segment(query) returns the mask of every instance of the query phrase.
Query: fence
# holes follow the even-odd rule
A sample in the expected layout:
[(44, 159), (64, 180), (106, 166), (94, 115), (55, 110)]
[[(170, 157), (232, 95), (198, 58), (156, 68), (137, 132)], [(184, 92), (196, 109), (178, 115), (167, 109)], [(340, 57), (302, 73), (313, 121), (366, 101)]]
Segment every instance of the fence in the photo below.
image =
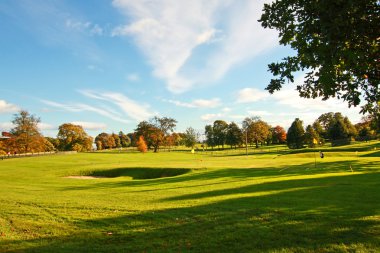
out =
[(16, 158), (31, 157), (39, 156), (54, 155), (58, 155), (63, 154), (61, 155), (68, 154), (75, 154), (78, 152), (76, 151), (64, 151), (60, 152), (53, 151), (49, 152), (45, 152), (29, 153), (15, 154), (11, 154), (1, 155), (0, 158), (1, 160), (8, 159)]

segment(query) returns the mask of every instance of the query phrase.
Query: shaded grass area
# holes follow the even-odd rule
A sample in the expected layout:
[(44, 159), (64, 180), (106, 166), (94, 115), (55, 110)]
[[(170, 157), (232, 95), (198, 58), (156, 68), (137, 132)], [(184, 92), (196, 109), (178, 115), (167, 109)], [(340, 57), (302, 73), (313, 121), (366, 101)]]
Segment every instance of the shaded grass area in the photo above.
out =
[(188, 173), (192, 170), (190, 169), (164, 168), (117, 168), (115, 169), (102, 170), (90, 171), (85, 171), (80, 173), (80, 175), (88, 176), (101, 177), (111, 178), (122, 177), (129, 177), (133, 179), (152, 179), (157, 178), (172, 177)]
[[(371, 155), (377, 151), (360, 154), (364, 156), (332, 156), (318, 162), (316, 167), (312, 156), (303, 153), (286, 155), (275, 158), (264, 154), (256, 157), (221, 157), (168, 154), (153, 154), (144, 157), (132, 154), (115, 162), (120, 157), (98, 154), (71, 156), (64, 162), (57, 158), (37, 158), (42, 160), (27, 160), (22, 164), (15, 161), (0, 165), (1, 179), (0, 234), (0, 252), (378, 252), (380, 248), (380, 172), (378, 156)], [(130, 171), (146, 169), (148, 172), (165, 168), (163, 164), (167, 165), (166, 169), (175, 171), (178, 167), (190, 171), (180, 176), (140, 180), (125, 180), (125, 176), (131, 176)], [(107, 171), (116, 177), (89, 181), (65, 179), (60, 175), (81, 171), (93, 172), (98, 170), (102, 172)], [(29, 175), (12, 181), (18, 174)], [(14, 172), (8, 172), (11, 167)]]

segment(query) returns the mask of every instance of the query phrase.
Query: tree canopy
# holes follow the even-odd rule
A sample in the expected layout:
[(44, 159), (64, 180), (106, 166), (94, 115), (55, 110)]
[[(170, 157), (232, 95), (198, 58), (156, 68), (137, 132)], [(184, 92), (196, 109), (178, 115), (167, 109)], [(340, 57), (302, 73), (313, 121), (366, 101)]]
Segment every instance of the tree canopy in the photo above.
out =
[(280, 38), (279, 43), (290, 47), (296, 51), (296, 55), (284, 58), (282, 62), (269, 64), (269, 70), (276, 78), (272, 79), (266, 89), (271, 93), (282, 88), (286, 80), (294, 83), (294, 73), (298, 71), (307, 71), (304, 83), (296, 87), (301, 97), (310, 98), (322, 97), (324, 99), (335, 97), (341, 98), (348, 102), (349, 106), (356, 106), (360, 104), (363, 97), (365, 101), (361, 112), (379, 112), (380, 92), (379, 88), (380, 70), (379, 52), (380, 32), (380, 5), (378, 0), (337, 0), (333, 1), (325, 0), (298, 1), (292, 0), (277, 0), (269, 4), (264, 5), (263, 13), (259, 21), (264, 28), (278, 29)]
[(303, 122), (297, 118), (293, 121), (293, 122), (288, 130), (287, 135), (287, 144), (289, 148), (294, 149), (298, 149), (302, 148), (304, 143), (305, 131), (303, 127)]
[(175, 119), (166, 117), (161, 118), (157, 117), (153, 117), (149, 122), (147, 121), (143, 121), (139, 123), (135, 131), (137, 137), (143, 136), (149, 150), (152, 146), (154, 148), (154, 152), (157, 152), (162, 144), (169, 135), (173, 131), (175, 127), (177, 122)]
[(88, 151), (92, 149), (93, 138), (92, 137), (87, 135), (82, 126), (69, 123), (66, 123), (59, 126), (59, 130), (58, 133), (57, 138), (59, 141), (59, 149), (65, 151)]
[(46, 149), (45, 145), (50, 146), (48, 141), (44, 139), (38, 128), (38, 124), (40, 123), (40, 118), (30, 114), (28, 111), (23, 110), (14, 115), (14, 120), (11, 122), (14, 124), (14, 128), (10, 132), (12, 136), (8, 141), (13, 150), (16, 151), (16, 150), (20, 153), (36, 152), (45, 151)]

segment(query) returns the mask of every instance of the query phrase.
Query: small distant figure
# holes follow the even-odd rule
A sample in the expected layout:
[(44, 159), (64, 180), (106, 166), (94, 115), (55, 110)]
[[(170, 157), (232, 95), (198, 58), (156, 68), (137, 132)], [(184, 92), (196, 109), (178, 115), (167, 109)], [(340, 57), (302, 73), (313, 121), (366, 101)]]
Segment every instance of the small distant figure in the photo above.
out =
[(320, 158), (324, 158), (324, 154), (321, 150), (320, 153)]
[(11, 153), (8, 151), (7, 156), (8, 154), (8, 158), (9, 157)]

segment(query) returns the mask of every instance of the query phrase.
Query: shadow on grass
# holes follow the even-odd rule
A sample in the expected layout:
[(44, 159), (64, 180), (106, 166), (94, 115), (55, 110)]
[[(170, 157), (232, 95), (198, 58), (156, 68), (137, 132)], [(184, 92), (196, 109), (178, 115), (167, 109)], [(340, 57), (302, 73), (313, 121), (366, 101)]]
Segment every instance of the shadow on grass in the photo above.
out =
[[(179, 176), (154, 178), (147, 180), (123, 180), (101, 179), (79, 186), (64, 186), (61, 191), (86, 190), (96, 188), (136, 187), (147, 187), (160, 185), (160, 189), (146, 190), (151, 191), (171, 189), (196, 187), (219, 184), (224, 184), (223, 179), (229, 182), (232, 180), (241, 181), (245, 181), (252, 180), (256, 178), (278, 178), (292, 176), (296, 176), (331, 173), (346, 172), (353, 170), (355, 172), (367, 172), (376, 171), (379, 167), (378, 162), (370, 161), (359, 161), (356, 159), (337, 162), (329, 162), (325, 160), (319, 160), (315, 166), (314, 162), (297, 165), (291, 165), (287, 166), (281, 165), (264, 168), (239, 168), (217, 169), (205, 169), (165, 168), (137, 168), (139, 167), (127, 168), (113, 169), (96, 172), (91, 172), (91, 175), (98, 176), (113, 175), (114, 178), (123, 175), (135, 177), (134, 179), (149, 178), (145, 173), (159, 173), (164, 172), (168, 175), (177, 175), (181, 173), (187, 173)], [(191, 181), (197, 182), (191, 185), (183, 185), (183, 183)], [(214, 179), (220, 179), (221, 182), (207, 182)]]
[(157, 178), (172, 177), (188, 173), (192, 170), (190, 169), (186, 169), (166, 168), (118, 168), (114, 169), (104, 170), (99, 170), (93, 171), (88, 173), (87, 176), (102, 177), (108, 178), (125, 177), (125, 176), (130, 177), (134, 179), (152, 179)]
[[(188, 199), (195, 199), (219, 196), (232, 197), (216, 201), (211, 201), (206, 204), (184, 208), (148, 211), (130, 215), (124, 215), (99, 219), (85, 219), (75, 222), (78, 232), (64, 237), (49, 237), (26, 241), (9, 240), (5, 242), (5, 248), (15, 248), (22, 252), (271, 252), (275, 251), (294, 252), (319, 252), (376, 251), (380, 249), (379, 226), (380, 204), (378, 197), (380, 186), (380, 173), (371, 173), (274, 182), (229, 189), (204, 192), (200, 194), (185, 195), (170, 199), (163, 199), (162, 201), (182, 202)], [(241, 197), (242, 193), (254, 194)], [(270, 192), (260, 196), (260, 192)]]

